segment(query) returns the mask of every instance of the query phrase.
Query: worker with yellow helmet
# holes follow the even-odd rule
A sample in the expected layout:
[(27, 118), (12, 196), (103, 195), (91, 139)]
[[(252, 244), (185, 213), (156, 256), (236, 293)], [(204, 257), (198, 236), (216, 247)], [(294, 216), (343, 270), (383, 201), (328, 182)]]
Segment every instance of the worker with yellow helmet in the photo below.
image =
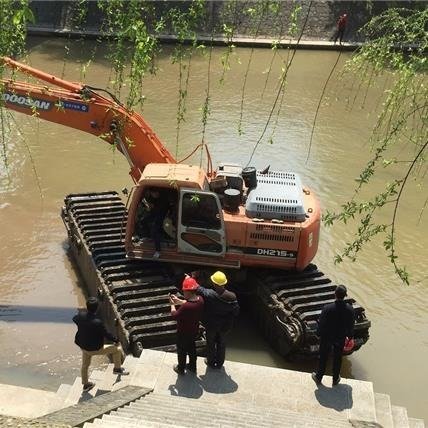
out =
[(203, 296), (205, 302), (202, 322), (206, 330), (207, 348), (207, 357), (205, 361), (208, 367), (218, 369), (222, 367), (224, 363), (226, 350), (225, 337), (232, 327), (234, 318), (239, 314), (239, 305), (235, 294), (225, 288), (228, 283), (226, 275), (221, 271), (215, 271), (209, 278), (209, 285), (205, 287), (199, 286), (196, 292)]

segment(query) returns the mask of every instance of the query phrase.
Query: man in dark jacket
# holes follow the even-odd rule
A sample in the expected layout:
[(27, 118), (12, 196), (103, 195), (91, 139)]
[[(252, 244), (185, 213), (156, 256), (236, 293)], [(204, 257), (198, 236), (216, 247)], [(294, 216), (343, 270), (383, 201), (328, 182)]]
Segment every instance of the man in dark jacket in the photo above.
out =
[(219, 369), (224, 365), (226, 348), (225, 341), (225, 336), (232, 329), (234, 319), (239, 313), (239, 305), (235, 293), (225, 289), (227, 282), (226, 275), (222, 272), (218, 271), (210, 276), (211, 288), (198, 287), (197, 293), (203, 296), (204, 300), (204, 312), (202, 322), (206, 330), (207, 350), (207, 356), (206, 363), (209, 367)]
[(316, 384), (320, 384), (326, 368), (327, 358), (332, 348), (333, 350), (333, 386), (337, 385), (340, 381), (340, 372), (344, 345), (346, 337), (353, 338), (354, 330), (354, 311), (351, 305), (344, 301), (347, 291), (345, 285), (338, 285), (335, 291), (335, 302), (324, 306), (321, 313), (319, 321), (317, 334), (320, 338), (319, 364), (317, 372), (312, 373), (312, 378)]
[[(81, 311), (73, 317), (73, 321), (77, 324), (78, 330), (75, 336), (75, 343), (81, 348), (82, 354), (82, 361), (81, 376), (84, 391), (88, 391), (96, 385), (92, 382), (88, 381), (88, 371), (92, 356), (97, 355), (111, 355), (114, 363), (113, 374), (126, 375), (130, 374), (121, 367), (122, 350), (118, 339), (107, 331), (101, 319), (97, 317), (96, 313), (98, 308), (98, 301), (95, 297), (91, 297), (86, 301), (87, 311)], [(111, 340), (114, 344), (104, 344), (104, 339)]]

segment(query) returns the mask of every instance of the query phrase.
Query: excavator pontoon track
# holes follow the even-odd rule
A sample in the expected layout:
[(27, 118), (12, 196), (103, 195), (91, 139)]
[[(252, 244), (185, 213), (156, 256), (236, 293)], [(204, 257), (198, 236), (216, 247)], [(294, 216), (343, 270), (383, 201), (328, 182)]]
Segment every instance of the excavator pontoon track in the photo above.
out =
[[(171, 319), (168, 294), (177, 291), (176, 277), (168, 265), (157, 262), (150, 262), (126, 258), (123, 238), (127, 217), (127, 210), (116, 192), (103, 193), (73, 194), (66, 197), (62, 215), (70, 240), (71, 252), (88, 288), (89, 294), (99, 296), (102, 303), (103, 316), (111, 330), (117, 332), (125, 349), (137, 354), (143, 348), (154, 348), (166, 350), (175, 350), (176, 323)], [(245, 293), (240, 293), (240, 298), (249, 308), (271, 345), (283, 356), (294, 354), (313, 356), (318, 355), (319, 341), (316, 335), (318, 319), (323, 305), (334, 301), (335, 285), (313, 264), (302, 272), (249, 270)], [(355, 333), (356, 351), (368, 340), (370, 323), (366, 318), (364, 309), (352, 298), (346, 299), (354, 308), (356, 314)], [(198, 343), (200, 348), (204, 343), (202, 339)]]
[[(283, 356), (295, 354), (311, 357), (317, 355), (319, 350), (319, 339), (316, 335), (319, 317), (323, 306), (335, 300), (334, 292), (336, 287), (315, 265), (311, 264), (302, 272), (275, 271), (259, 271), (250, 272), (248, 276), (251, 280), (249, 284), (251, 292), (245, 301), (268, 341)], [(355, 313), (355, 323), (354, 332), (355, 346), (353, 351), (358, 350), (369, 338), (370, 321), (366, 318), (365, 311), (353, 298), (348, 297), (344, 300), (353, 306)]]
[[(126, 208), (116, 192), (101, 192), (103, 193), (72, 194), (65, 197), (65, 205), (62, 210), (62, 215), (70, 240), (70, 250), (88, 289), (90, 295), (99, 297), (103, 316), (110, 330), (117, 333), (125, 350), (137, 354), (144, 348), (153, 348), (165, 350), (175, 350), (176, 334), (176, 322), (171, 319), (168, 294), (177, 292), (175, 278), (164, 264), (156, 262), (148, 262), (126, 258), (123, 238), (127, 215)], [(205, 344), (201, 338), (198, 342), (198, 349)]]

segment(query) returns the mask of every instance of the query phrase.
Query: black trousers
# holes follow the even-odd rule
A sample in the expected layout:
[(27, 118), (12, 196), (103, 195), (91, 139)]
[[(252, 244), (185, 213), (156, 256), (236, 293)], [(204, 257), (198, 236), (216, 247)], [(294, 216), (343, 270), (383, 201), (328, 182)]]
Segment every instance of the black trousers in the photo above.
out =
[(345, 32), (345, 28), (342, 28), (337, 30), (334, 38), (334, 43), (338, 42), (337, 41), (338, 38), (339, 40), (339, 42), (342, 43), (343, 37)]
[(187, 354), (189, 357), (189, 368), (192, 370), (196, 370), (196, 364), (197, 358), (195, 341), (196, 341), (197, 334), (192, 334), (177, 332), (177, 347), (178, 369), (181, 370), (185, 370), (186, 364)]
[(206, 328), (207, 354), (207, 361), (208, 365), (213, 366), (219, 368), (223, 366), (225, 359), (226, 346), (225, 341), (225, 337), (228, 332), (221, 329), (211, 328)]
[(167, 213), (166, 212), (152, 211), (142, 220), (148, 225), (151, 225), (150, 233), (150, 237), (153, 239), (156, 251), (161, 251), (161, 241), (163, 230), (163, 223)]
[(344, 343), (345, 339), (339, 339), (335, 340), (323, 338), (321, 338), (320, 344), (319, 359), (319, 363), (318, 370), (316, 374), (317, 378), (321, 381), (323, 376), (325, 373), (328, 357), (331, 351), (333, 351), (333, 380), (337, 380), (339, 378), (341, 366)]

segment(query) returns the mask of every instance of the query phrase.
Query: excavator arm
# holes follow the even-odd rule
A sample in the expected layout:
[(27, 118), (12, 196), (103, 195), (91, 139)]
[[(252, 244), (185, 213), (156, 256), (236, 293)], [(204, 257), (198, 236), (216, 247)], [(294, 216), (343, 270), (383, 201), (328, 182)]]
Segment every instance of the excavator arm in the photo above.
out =
[(0, 60), (0, 64), (16, 72), (24, 73), (36, 79), (37, 83), (19, 81), (14, 78), (0, 79), (1, 106), (32, 116), (89, 133), (115, 145), (128, 161), (130, 166), (130, 175), (137, 183), (147, 163), (167, 163), (174, 164), (176, 161), (140, 115), (128, 109), (117, 100), (108, 98), (101, 95), (93, 88), (77, 83), (69, 82), (3, 56)]

